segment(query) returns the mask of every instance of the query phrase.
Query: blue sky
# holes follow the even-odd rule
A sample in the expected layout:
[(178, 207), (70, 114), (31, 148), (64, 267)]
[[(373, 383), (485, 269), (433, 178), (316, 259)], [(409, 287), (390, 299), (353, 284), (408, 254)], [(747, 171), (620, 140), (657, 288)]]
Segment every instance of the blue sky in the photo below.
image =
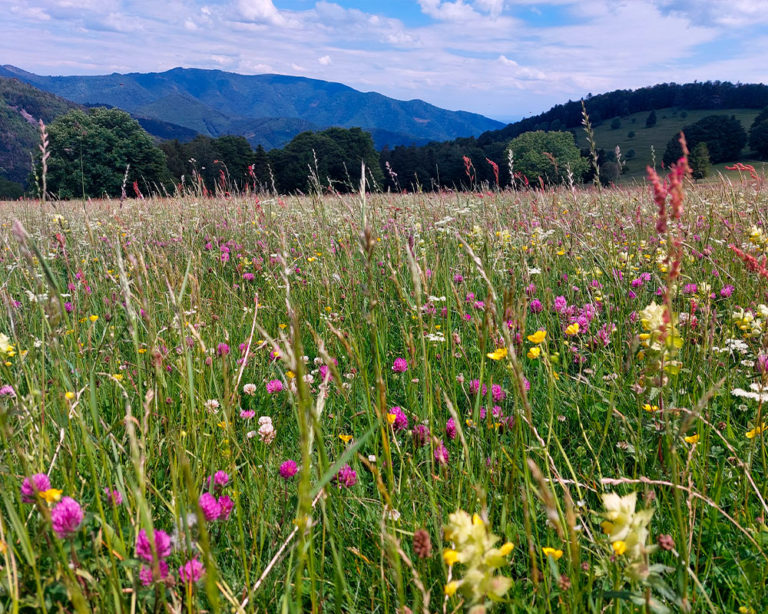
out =
[(219, 69), (249, 74), (281, 73), (341, 82), (364, 91), (376, 91), (400, 99), (419, 98), (442, 107), (472, 111), (507, 121), (546, 110), (554, 104), (618, 88), (633, 88), (669, 81), (718, 80), (765, 82), (768, 51), (768, 0), (335, 0), (0, 0), (0, 64), (11, 64), (35, 73), (56, 75), (162, 71), (178, 66)]

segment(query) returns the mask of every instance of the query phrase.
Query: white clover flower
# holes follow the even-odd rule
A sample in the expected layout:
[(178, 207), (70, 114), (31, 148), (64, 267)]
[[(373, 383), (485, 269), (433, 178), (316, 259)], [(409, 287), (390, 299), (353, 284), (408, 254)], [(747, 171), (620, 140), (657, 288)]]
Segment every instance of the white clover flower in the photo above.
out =
[(218, 412), (220, 405), (217, 399), (210, 399), (205, 402), (204, 406), (207, 412), (212, 414), (216, 414)]
[(256, 385), (252, 383), (246, 383), (243, 387), (243, 393), (248, 394), (246, 395), (252, 396), (254, 395), (257, 389)]

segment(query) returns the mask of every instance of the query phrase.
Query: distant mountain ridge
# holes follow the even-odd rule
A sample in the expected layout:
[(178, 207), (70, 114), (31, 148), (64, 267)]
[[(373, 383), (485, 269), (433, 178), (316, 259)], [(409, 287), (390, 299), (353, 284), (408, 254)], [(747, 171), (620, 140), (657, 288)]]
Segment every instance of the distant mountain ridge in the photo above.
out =
[(93, 76), (41, 76), (8, 65), (0, 67), (0, 76), (13, 77), (77, 103), (111, 105), (143, 117), (172, 123), (212, 137), (228, 134), (244, 135), (254, 147), (261, 144), (266, 148), (282, 147), (300, 132), (331, 127), (359, 127), (372, 133), (377, 147), (416, 144), (472, 136), (503, 127), (503, 123), (474, 113), (445, 110), (420, 100), (399, 101), (374, 92), (364, 93), (342, 84), (306, 78), (272, 74), (244, 75), (216, 70), (176, 68), (160, 73), (136, 73)]

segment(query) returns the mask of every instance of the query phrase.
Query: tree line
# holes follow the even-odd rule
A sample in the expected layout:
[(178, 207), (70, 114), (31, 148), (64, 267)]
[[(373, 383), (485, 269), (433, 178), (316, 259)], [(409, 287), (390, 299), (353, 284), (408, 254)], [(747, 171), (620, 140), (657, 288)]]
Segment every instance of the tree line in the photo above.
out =
[[(574, 126), (582, 123), (581, 103), (568, 103), (537, 116), (483, 135), (418, 146), (399, 146), (376, 151), (370, 134), (358, 128), (335, 128), (298, 134), (286, 147), (267, 151), (260, 145), (254, 150), (243, 136), (227, 135), (215, 138), (200, 135), (188, 142), (165, 141), (158, 144), (126, 113), (117, 109), (97, 108), (71, 111), (57, 118), (48, 128), (50, 158), (47, 169), (48, 193), (57, 198), (102, 197), (139, 197), (149, 193), (174, 194), (181, 190), (212, 194), (249, 190), (258, 192), (297, 193), (326, 190), (345, 192), (359, 189), (361, 162), (365, 162), (369, 187), (392, 191), (448, 188), (467, 189), (482, 186), (538, 186), (569, 182), (575, 184), (593, 180), (597, 171), (604, 183), (616, 180), (624, 167), (612, 152), (579, 150), (573, 137)], [(726, 107), (748, 107), (763, 102), (765, 107), (747, 131), (735, 117), (716, 113), (684, 127), (697, 177), (705, 176), (708, 164), (735, 160), (747, 142), (757, 155), (768, 158), (768, 87), (716, 82), (684, 85), (665, 84), (634, 91), (619, 91), (586, 99), (585, 105), (593, 125), (603, 116), (635, 112), (649, 105), (698, 107), (717, 104)], [(671, 136), (663, 157), (665, 165), (675, 161), (681, 153), (677, 134)], [(651, 108), (645, 125), (655, 124), (655, 108)], [(39, 184), (41, 169), (38, 163), (32, 183)]]

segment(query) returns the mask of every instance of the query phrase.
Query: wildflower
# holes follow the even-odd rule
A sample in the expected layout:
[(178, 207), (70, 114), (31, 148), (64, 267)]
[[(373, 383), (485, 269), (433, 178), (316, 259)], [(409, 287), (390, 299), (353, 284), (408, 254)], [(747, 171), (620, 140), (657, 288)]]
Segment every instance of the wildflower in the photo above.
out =
[(283, 385), (281, 381), (277, 379), (274, 379), (269, 381), (266, 385), (266, 389), (267, 393), (272, 394), (283, 390)]
[(559, 549), (551, 548), (553, 547), (542, 547), (542, 551), (545, 556), (550, 557), (550, 556), (555, 560), (559, 560), (563, 555), (563, 551)]
[(345, 444), (349, 443), (353, 438), (352, 435), (344, 434), (340, 434), (339, 437)]
[(23, 503), (34, 503), (36, 493), (47, 491), (51, 488), (51, 484), (47, 474), (41, 473), (33, 475), (29, 478), (25, 478), (21, 487), (21, 497)]
[(768, 430), (768, 424), (766, 423), (761, 424), (763, 425), (759, 425), (754, 428), (746, 433), (746, 437), (749, 439), (752, 439), (759, 435), (764, 431)]
[(206, 480), (207, 487), (210, 488), (212, 482), (215, 489), (219, 490), (228, 484), (230, 478), (228, 474), (224, 470), (219, 470), (212, 476), (208, 476)]
[(255, 415), (255, 410), (241, 410), (240, 414), (239, 414), (242, 419), (250, 419), (254, 417)]
[(565, 312), (567, 308), (567, 301), (564, 296), (559, 296), (555, 299), (553, 307), (556, 312), (561, 314)]
[(295, 476), (298, 470), (297, 462), (289, 459), (281, 464), (279, 471), (279, 475), (286, 481)]
[(204, 566), (197, 558), (193, 558), (180, 567), (178, 571), (182, 582), (191, 584), (199, 581), (203, 576), (205, 572)]
[(357, 475), (350, 465), (346, 464), (339, 470), (334, 479), (338, 488), (344, 487), (349, 488), (353, 486), (357, 483)]
[(7, 396), (11, 398), (15, 398), (16, 394), (14, 388), (10, 385), (3, 385), (0, 389), (0, 397)]
[(122, 504), (123, 500), (122, 494), (117, 490), (110, 489), (108, 486), (104, 490), (105, 495), (109, 504), (114, 507), (118, 506)]
[(217, 413), (220, 406), (219, 402), (215, 399), (209, 399), (203, 404), (207, 412), (213, 414)]
[(10, 342), (9, 337), (3, 333), (0, 333), (0, 354), (6, 354), (10, 351), (13, 351), (14, 347)]
[(70, 401), (75, 399), (75, 393), (71, 391), (67, 391), (64, 396), (65, 396), (66, 399)]
[(541, 348), (537, 346), (534, 346), (529, 349), (527, 353), (527, 357), (532, 360), (538, 359), (540, 356), (541, 352)]
[(417, 529), (413, 536), (413, 546), (415, 554), (421, 559), (425, 559), (430, 557), (432, 553), (432, 548), (430, 534), (424, 529)]
[(52, 488), (47, 490), (38, 492), (38, 496), (43, 499), (46, 503), (51, 504), (61, 500), (62, 490)]
[(198, 503), (207, 521), (213, 521), (219, 518), (222, 512), (221, 506), (215, 498), (214, 496), (209, 493), (203, 493), (199, 498)]
[[(474, 379), (470, 381), (470, 392), (473, 394), (477, 394), (480, 390), (480, 383), (478, 379)], [(487, 392), (487, 387), (484, 383), (482, 386), (482, 395), (480, 396), (485, 396)]]
[(612, 548), (616, 555), (620, 556), (624, 554), (628, 548), (626, 542), (619, 540), (612, 543)]
[(697, 444), (700, 438), (700, 436), (698, 433), (693, 435), (684, 437), (684, 442), (691, 444)]
[(227, 344), (222, 342), (217, 345), (217, 351), (216, 349), (217, 356), (222, 357), (228, 355), (230, 352), (230, 348)]
[(99, 316), (94, 314), (93, 314), (89, 316), (89, 319), (90, 321), (95, 323), (99, 318)]
[(637, 492), (622, 497), (614, 493), (607, 493), (602, 496), (605, 510), (604, 516), (606, 520), (601, 524), (611, 543), (613, 552), (627, 557), (628, 565), (625, 572), (633, 579), (642, 579), (648, 576), (649, 571), (645, 559), (645, 555), (648, 551), (646, 544), (649, 532), (648, 526), (653, 513), (652, 509), (636, 511)]
[(408, 370), (408, 364), (405, 359), (400, 357), (395, 359), (392, 367), (392, 371), (398, 373), (402, 373)]
[(139, 577), (143, 586), (148, 586), (156, 581), (165, 580), (169, 574), (169, 567), (166, 561), (160, 560), (157, 564), (158, 576), (156, 577), (152, 568), (148, 566), (142, 565), (139, 572)]
[(487, 354), (487, 357), (493, 360), (497, 361), (502, 359), (506, 357), (508, 353), (508, 349), (505, 347), (501, 348), (497, 348), (494, 352)]
[(257, 389), (256, 385), (252, 383), (246, 383), (243, 387), (243, 393), (248, 395), (253, 397)]
[(388, 414), (388, 421), (395, 432), (407, 429), (408, 425), (408, 419), (400, 407), (396, 406), (391, 408)]
[(580, 326), (578, 322), (574, 322), (569, 325), (565, 330), (565, 334), (571, 336), (578, 334), (580, 330)]
[(512, 543), (506, 543), (499, 548), (494, 547), (499, 538), (490, 532), (484, 521), (476, 514), (471, 518), (467, 512), (460, 510), (449, 516), (449, 522), (444, 531), (446, 540), (452, 542), (451, 547), (442, 553), (445, 562), (450, 565), (463, 564), (465, 568), (462, 577), (447, 584), (444, 590), (448, 597), (459, 591), (466, 597), (470, 605), (478, 605), (488, 598), (495, 600), (500, 600), (512, 585), (512, 580), (495, 573), (498, 569), (507, 564), (507, 557), (513, 549)]
[(219, 518), (222, 520), (227, 520), (229, 517), (234, 507), (234, 503), (230, 497), (226, 495), (220, 496), (217, 502), (221, 509), (221, 514)]
[(417, 424), (413, 429), (412, 434), (414, 442), (417, 447), (421, 447), (427, 444), (429, 440), (430, 436), (430, 431), (428, 426), (424, 424)]
[(456, 438), (457, 434), (457, 429), (455, 421), (453, 417), (452, 417), (447, 421), (445, 429), (447, 437), (452, 440)]
[(74, 534), (84, 519), (84, 513), (79, 503), (70, 497), (64, 497), (51, 511), (51, 518), (53, 530), (58, 538), (64, 539)]
[(449, 453), (447, 449), (443, 444), (441, 440), (436, 446), (434, 450), (434, 457), (436, 462), (441, 465), (447, 465), (449, 458)]
[(667, 551), (673, 550), (675, 545), (674, 540), (671, 535), (667, 534), (662, 534), (657, 537), (657, 542), (660, 548)]
[[(154, 542), (158, 558), (159, 559), (167, 558), (171, 552), (171, 538), (167, 533), (161, 530), (154, 530), (153, 534), (154, 538)], [(151, 563), (154, 559), (152, 552), (152, 548), (147, 534), (145, 530), (141, 529), (138, 534), (136, 542), (136, 549), (137, 557)]]
[(529, 310), (535, 314), (539, 313), (543, 310), (543, 306), (541, 302), (537, 297), (531, 300), (529, 306)]
[(720, 296), (724, 298), (728, 298), (732, 295), (734, 288), (735, 290), (734, 286), (729, 284), (720, 289)]
[(500, 385), (494, 383), (491, 388), (492, 396), (494, 402), (499, 402), (503, 401), (506, 397), (506, 392), (502, 389)]
[(272, 443), (276, 436), (276, 431), (269, 416), (263, 416), (259, 418), (259, 425), (258, 434), (262, 442), (268, 445)]
[(528, 341), (534, 344), (540, 344), (544, 342), (547, 334), (546, 330), (539, 330), (532, 334), (527, 337)]

